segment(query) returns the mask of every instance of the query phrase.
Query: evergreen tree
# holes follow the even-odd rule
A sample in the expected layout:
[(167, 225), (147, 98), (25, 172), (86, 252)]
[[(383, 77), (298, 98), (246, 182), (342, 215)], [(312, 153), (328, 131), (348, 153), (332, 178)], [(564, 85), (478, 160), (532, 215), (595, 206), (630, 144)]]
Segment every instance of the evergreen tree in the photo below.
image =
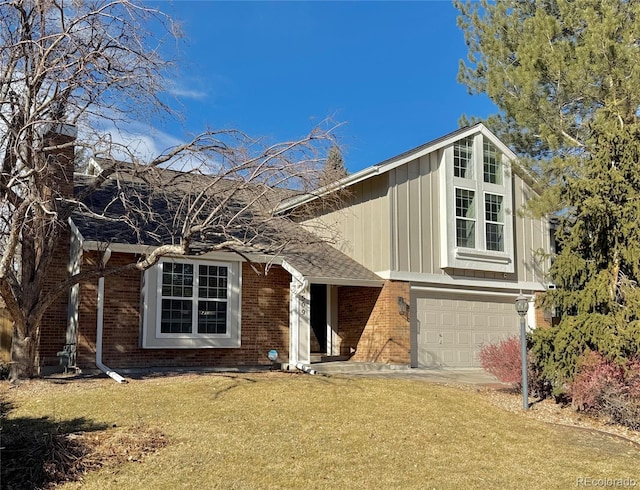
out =
[(320, 177), (319, 182), (320, 187), (327, 185), (347, 176), (347, 172), (342, 154), (338, 146), (333, 146), (329, 149), (323, 171)]
[(548, 330), (539, 329), (533, 336), (533, 351), (548, 377), (558, 386), (573, 376), (579, 359), (587, 350), (595, 350), (611, 359), (622, 360), (638, 355), (640, 348), (640, 293), (636, 282), (640, 279), (640, 97), (640, 3), (620, 0), (543, 0), (532, 2), (503, 0), (494, 3), (456, 2), (469, 51), (468, 62), (461, 62), (459, 77), (472, 93), (486, 93), (502, 112), (487, 122), (523, 157), (523, 164), (539, 177), (541, 195), (530, 209), (540, 214), (556, 211), (559, 218), (556, 238), (561, 248), (551, 268), (551, 280), (559, 287), (545, 294), (541, 303), (548, 308), (555, 307), (562, 314), (560, 324)]

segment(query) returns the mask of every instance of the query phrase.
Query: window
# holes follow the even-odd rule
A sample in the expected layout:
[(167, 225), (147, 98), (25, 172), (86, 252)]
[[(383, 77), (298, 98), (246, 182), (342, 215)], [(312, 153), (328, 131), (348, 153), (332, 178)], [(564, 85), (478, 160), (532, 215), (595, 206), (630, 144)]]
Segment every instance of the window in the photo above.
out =
[(475, 198), (474, 200), (475, 192), (465, 189), (456, 188), (456, 245), (460, 247), (475, 248)]
[(190, 333), (192, 326), (193, 307), (191, 298), (193, 294), (193, 264), (171, 263), (166, 263), (163, 268), (162, 283), (161, 333)]
[(483, 170), (484, 182), (487, 183), (502, 185), (502, 174), (501, 155), (497, 148), (489, 141), (485, 139), (483, 142)]
[(163, 262), (162, 267), (160, 330), (161, 334), (193, 334), (227, 334), (227, 326), (228, 268), (223, 265), (207, 265), (201, 264), (197, 266), (197, 274), (195, 274), (193, 263)]
[(466, 138), (456, 142), (454, 145), (454, 176), (460, 178), (473, 179), (473, 138)]
[(486, 229), (485, 240), (486, 249), (493, 251), (504, 251), (504, 238), (503, 233), (504, 229), (503, 196), (486, 193), (485, 196), (485, 225)]
[(241, 314), (242, 264), (236, 260), (227, 260), (227, 254), (220, 254), (220, 258), (202, 258), (195, 260), (184, 257), (165, 257), (155, 266), (144, 272), (141, 295), (142, 305), (142, 347), (147, 349), (180, 348), (188, 349), (199, 348), (238, 348), (241, 343)]
[(455, 269), (510, 273), (515, 272), (515, 258), (513, 228), (513, 203), (512, 180), (508, 171), (510, 158), (515, 158), (510, 152), (502, 147), (484, 127), (480, 127), (474, 132), (469, 132), (448, 144), (442, 153), (440, 180), (440, 205), (446, 212), (446, 219), (440, 219), (440, 267), (444, 269)]
[(199, 298), (198, 305), (198, 334), (221, 334), (226, 333), (227, 325), (227, 293), (228, 295), (227, 267), (214, 265), (199, 265), (199, 283), (198, 294)]

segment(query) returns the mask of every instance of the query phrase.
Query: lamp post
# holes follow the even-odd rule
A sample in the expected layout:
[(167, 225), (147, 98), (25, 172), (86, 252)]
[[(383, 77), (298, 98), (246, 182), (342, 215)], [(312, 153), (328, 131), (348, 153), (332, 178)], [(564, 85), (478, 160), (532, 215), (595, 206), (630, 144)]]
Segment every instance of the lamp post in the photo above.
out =
[(520, 317), (521, 350), (522, 382), (523, 409), (527, 411), (529, 407), (528, 400), (527, 352), (526, 335), (525, 316), (527, 313), (529, 306), (527, 298), (523, 296), (522, 292), (521, 290), (519, 295), (515, 301), (515, 307), (517, 312)]

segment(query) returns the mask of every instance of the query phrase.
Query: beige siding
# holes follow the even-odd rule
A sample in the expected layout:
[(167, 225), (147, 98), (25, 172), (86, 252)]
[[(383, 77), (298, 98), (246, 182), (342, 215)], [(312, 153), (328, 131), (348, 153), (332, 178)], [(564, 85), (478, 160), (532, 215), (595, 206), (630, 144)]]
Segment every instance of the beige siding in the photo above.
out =
[[(340, 211), (327, 212), (316, 218), (306, 221), (305, 225), (317, 233), (325, 226), (335, 233), (334, 240), (339, 249), (373, 271), (390, 271), (454, 276), (512, 282), (529, 282), (544, 283), (548, 261), (539, 252), (549, 253), (548, 225), (546, 220), (533, 219), (520, 212), (524, 203), (532, 196), (533, 190), (519, 176), (514, 176), (513, 190), (515, 257), (515, 273), (508, 273), (461, 269), (441, 269), (440, 261), (441, 253), (441, 220), (446, 219), (446, 209), (440, 209), (440, 186), (439, 171), (444, 149), (423, 156), (391, 170), (387, 174), (371, 178), (352, 186), (349, 200)], [(322, 233), (328, 235), (327, 228)]]
[(392, 206), (395, 210), (397, 218), (392, 237), (397, 251), (395, 255), (396, 260), (392, 266), (392, 270), (425, 273), (439, 272), (439, 256), (440, 252), (439, 237), (440, 216), (439, 203), (439, 187), (437, 175), (438, 163), (442, 152), (434, 152), (390, 171), (391, 194), (393, 201)]
[(350, 193), (341, 209), (322, 213), (315, 218), (304, 221), (304, 225), (312, 231), (332, 240), (336, 247), (355, 260), (374, 271), (389, 270), (391, 257), (390, 218), (391, 212), (387, 193), (389, 189), (388, 174), (367, 179), (350, 187)]
[(513, 197), (515, 218), (514, 223), (515, 255), (516, 269), (514, 274), (472, 270), (452, 269), (445, 271), (440, 268), (440, 220), (445, 218), (446, 210), (440, 208), (438, 171), (439, 163), (443, 156), (441, 151), (429, 154), (390, 171), (391, 205), (396, 217), (392, 231), (393, 259), (391, 271), (461, 276), (505, 281), (544, 282), (547, 260), (542, 258), (540, 251), (549, 252), (549, 246), (546, 220), (533, 219), (523, 215), (520, 211), (526, 201), (532, 196), (533, 190), (519, 176), (514, 176)]
[(533, 219), (524, 212), (524, 203), (534, 195), (532, 188), (516, 175), (514, 185), (514, 206), (516, 211), (515, 222), (515, 239), (517, 244), (516, 251), (517, 277), (521, 281), (546, 283), (549, 260), (547, 256), (550, 251), (550, 245), (548, 227), (548, 220)]

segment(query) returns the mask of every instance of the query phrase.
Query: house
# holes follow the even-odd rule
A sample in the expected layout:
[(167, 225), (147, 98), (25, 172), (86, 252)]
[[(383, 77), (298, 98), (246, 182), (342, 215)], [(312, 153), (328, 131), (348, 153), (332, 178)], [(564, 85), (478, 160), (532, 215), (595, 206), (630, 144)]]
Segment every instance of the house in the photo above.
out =
[[(356, 354), (350, 359), (408, 363), (412, 366), (434, 366), (460, 368), (479, 367), (478, 351), (481, 345), (517, 333), (518, 317), (514, 310), (514, 301), (521, 291), (531, 298), (528, 321), (530, 328), (544, 322), (542, 312), (535, 309), (533, 302), (534, 295), (545, 290), (550, 251), (550, 229), (548, 220), (531, 218), (520, 211), (535, 192), (533, 179), (518, 165), (516, 155), (481, 123), (456, 131), (347, 177), (323, 190), (349, 189), (352, 198), (341, 209), (319, 212), (299, 220), (302, 225), (317, 230), (319, 222), (339, 232), (341, 238), (338, 249), (385, 280), (379, 301), (386, 301), (389, 309), (406, 311), (410, 321), (403, 324), (397, 321), (384, 325), (368, 323), (363, 330), (347, 330), (340, 324), (337, 335)], [(293, 198), (279, 208), (283, 213), (302, 208), (321, 196), (321, 193)], [(351, 290), (349, 299), (342, 293), (343, 302), (364, 306), (363, 290)]]
[[(40, 357), (44, 368), (58, 363), (58, 354), (66, 344), (73, 363), (81, 368), (99, 367), (115, 376), (118, 369), (156, 367), (196, 367), (268, 364), (267, 351), (276, 350), (282, 364), (305, 368), (315, 352), (325, 357), (421, 366), (476, 367), (479, 345), (517, 332), (518, 322), (513, 303), (520, 291), (531, 296), (544, 289), (549, 247), (549, 223), (517, 213), (534, 191), (533, 180), (516, 165), (516, 156), (481, 123), (455, 132), (349, 176), (313, 194), (295, 196), (279, 201), (273, 234), (300, 233), (307, 237), (276, 256), (261, 254), (259, 245), (241, 254), (222, 251), (185, 256), (168, 254), (144, 272), (131, 267), (118, 273), (82, 281), (52, 306), (43, 326)], [(169, 199), (159, 204), (145, 195), (144, 183), (132, 177), (123, 192), (122, 178), (109, 177), (99, 191), (90, 195), (69, 222), (68, 242), (61, 246), (58, 271), (51, 274), (52, 284), (70, 273), (129, 263), (173, 239), (169, 224), (174, 213)], [(118, 194), (131, 193), (148, 204), (149, 214), (139, 216), (135, 227), (120, 218), (124, 212)], [(100, 176), (101, 161), (94, 161), (88, 175), (74, 174), (76, 196)], [(346, 188), (349, 196), (338, 209), (312, 205), (327, 195)], [(168, 171), (176, 197), (192, 176)], [(322, 239), (326, 229), (337, 230), (338, 241), (331, 246)], [(256, 263), (268, 272), (260, 275), (251, 270)], [(528, 324), (537, 324), (533, 307)]]

